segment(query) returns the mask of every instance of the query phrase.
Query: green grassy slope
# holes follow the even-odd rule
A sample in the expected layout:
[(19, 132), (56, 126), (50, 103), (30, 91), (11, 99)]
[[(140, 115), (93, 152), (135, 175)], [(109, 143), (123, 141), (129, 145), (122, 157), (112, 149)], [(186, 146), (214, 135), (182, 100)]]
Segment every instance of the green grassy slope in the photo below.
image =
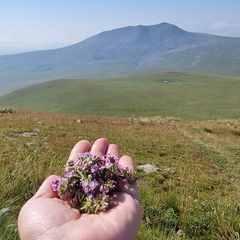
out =
[[(135, 124), (130, 118), (120, 118), (61, 114), (23, 111), (18, 111), (11, 114), (0, 114), (0, 157), (1, 161), (0, 170), (0, 239), (9, 240), (17, 240), (17, 217), (21, 207), (36, 191), (44, 179), (51, 174), (62, 174), (65, 162), (74, 144), (82, 139), (86, 139), (92, 142), (101, 137), (107, 138), (110, 142), (119, 145), (122, 153), (133, 157), (137, 166), (148, 163), (157, 165), (164, 171), (147, 175), (140, 170), (138, 183), (143, 217), (137, 240), (156, 239), (164, 240), (179, 239), (176, 235), (177, 231), (181, 228), (185, 235), (180, 239), (204, 239), (208, 240), (217, 239), (239, 239), (240, 229), (240, 211), (239, 207), (240, 177), (240, 120), (196, 121), (171, 121), (162, 118), (160, 122), (153, 118), (145, 118)], [(19, 133), (34, 132), (35, 136), (23, 136)]]
[(173, 70), (178, 70), (180, 69), (185, 71), (198, 72), (212, 74), (224, 75), (231, 76), (240, 76), (239, 60), (240, 62), (240, 42), (238, 38), (227, 38), (227, 37), (220, 40), (217, 45), (199, 46), (201, 47), (192, 48), (178, 52), (172, 53), (166, 53), (164, 56), (164, 61), (161, 61), (158, 66), (153, 69), (158, 70), (162, 70), (166, 69)]
[(161, 72), (127, 77), (108, 79), (66, 80), (58, 80), (40, 84), (13, 92), (4, 96), (0, 97), (0, 105), (11, 106), (18, 108), (36, 110), (67, 113), (77, 113), (91, 115), (122, 116), (129, 116), (133, 117), (142, 116), (171, 116), (186, 119), (206, 119), (229, 118), (235, 118), (240, 116), (240, 78), (228, 77), (213, 75), (199, 74), (180, 72)]

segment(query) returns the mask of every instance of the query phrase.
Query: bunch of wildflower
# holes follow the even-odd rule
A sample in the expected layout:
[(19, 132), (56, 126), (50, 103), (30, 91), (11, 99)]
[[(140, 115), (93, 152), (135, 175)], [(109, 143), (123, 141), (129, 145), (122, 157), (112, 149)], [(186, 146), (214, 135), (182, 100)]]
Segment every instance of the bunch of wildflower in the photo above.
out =
[(126, 184), (133, 183), (136, 179), (136, 173), (127, 168), (123, 168), (119, 163), (117, 158), (107, 155), (100, 157), (92, 155), (91, 152), (87, 152), (80, 155), (75, 161), (71, 160), (67, 161), (64, 172), (64, 177), (60, 177), (52, 181), (52, 189), (57, 192), (60, 198), (64, 200), (70, 201), (73, 207), (77, 208), (82, 213), (97, 213), (101, 211), (105, 211), (108, 209), (113, 193), (118, 191), (119, 182), (123, 182)]

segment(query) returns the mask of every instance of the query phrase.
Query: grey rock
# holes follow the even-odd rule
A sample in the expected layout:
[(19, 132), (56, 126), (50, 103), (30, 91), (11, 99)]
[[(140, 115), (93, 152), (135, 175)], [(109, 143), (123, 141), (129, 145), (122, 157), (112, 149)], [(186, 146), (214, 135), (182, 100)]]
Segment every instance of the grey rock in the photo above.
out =
[(28, 142), (24, 145), (27, 147), (29, 147), (33, 145), (35, 144), (32, 142)]
[(25, 132), (21, 133), (13, 133), (12, 136), (15, 137), (31, 137), (38, 136), (38, 133), (34, 132)]
[(175, 170), (171, 168), (168, 168), (164, 170), (167, 171), (172, 174), (175, 174), (177, 172)]
[(32, 131), (35, 133), (40, 133), (40, 129), (38, 128), (36, 128)]
[(10, 208), (6, 207), (1, 209), (0, 210), (0, 216), (1, 216), (8, 213), (10, 210)]
[(183, 237), (184, 235), (184, 233), (182, 229), (179, 229), (176, 234), (177, 234), (178, 237)]
[(155, 172), (163, 172), (163, 171), (162, 169), (157, 167), (157, 166), (150, 164), (144, 164), (146, 165), (141, 165), (136, 168), (141, 169), (144, 171), (144, 172), (148, 174), (148, 173)]
[(79, 124), (83, 123), (83, 121), (79, 119), (77, 119), (76, 123), (80, 123)]
[(133, 123), (137, 124), (141, 122), (141, 120), (137, 118), (133, 118), (132, 121)]

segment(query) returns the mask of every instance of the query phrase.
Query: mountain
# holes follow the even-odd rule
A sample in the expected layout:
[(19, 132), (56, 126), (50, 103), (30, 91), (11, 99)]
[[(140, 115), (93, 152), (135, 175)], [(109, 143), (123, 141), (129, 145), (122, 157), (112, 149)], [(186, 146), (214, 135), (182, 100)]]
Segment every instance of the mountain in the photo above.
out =
[(187, 32), (174, 25), (167, 23), (162, 23), (157, 25), (145, 26), (130, 26), (109, 31), (103, 32), (78, 43), (67, 47), (51, 50), (47, 50), (0, 56), (0, 85), (1, 83), (0, 95), (19, 88), (37, 83), (54, 79), (65, 78), (93, 78), (112, 77), (153, 71), (166, 70), (183, 70), (227, 75), (240, 76), (240, 38), (224, 37), (201, 33)]

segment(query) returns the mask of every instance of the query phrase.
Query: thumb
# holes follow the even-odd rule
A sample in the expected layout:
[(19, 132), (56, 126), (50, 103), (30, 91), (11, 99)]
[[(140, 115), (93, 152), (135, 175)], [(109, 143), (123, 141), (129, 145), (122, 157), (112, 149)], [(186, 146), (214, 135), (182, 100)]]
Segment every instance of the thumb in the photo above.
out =
[(52, 175), (50, 176), (44, 180), (44, 181), (36, 193), (33, 197), (34, 198), (58, 198), (58, 193), (53, 191), (51, 186), (54, 179), (59, 178), (59, 177), (55, 175)]

